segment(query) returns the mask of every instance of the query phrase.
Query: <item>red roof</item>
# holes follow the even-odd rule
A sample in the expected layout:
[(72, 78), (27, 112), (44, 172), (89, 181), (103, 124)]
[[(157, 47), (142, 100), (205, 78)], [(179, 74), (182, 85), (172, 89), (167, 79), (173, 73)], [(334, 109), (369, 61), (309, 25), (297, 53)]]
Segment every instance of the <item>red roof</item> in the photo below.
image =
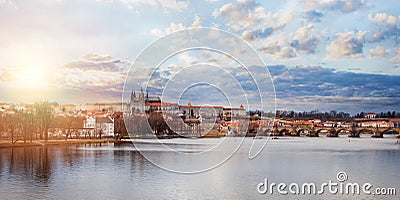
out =
[(389, 121), (396, 122), (400, 122), (400, 118), (393, 118)]
[(312, 122), (304, 121), (300, 121), (296, 122), (293, 122), (293, 124), (300, 125), (313, 125), (313, 123)]
[(174, 106), (179, 107), (179, 105), (175, 103), (167, 103), (155, 102), (151, 102), (153, 103), (148, 103), (149, 106), (154, 107), (170, 107)]

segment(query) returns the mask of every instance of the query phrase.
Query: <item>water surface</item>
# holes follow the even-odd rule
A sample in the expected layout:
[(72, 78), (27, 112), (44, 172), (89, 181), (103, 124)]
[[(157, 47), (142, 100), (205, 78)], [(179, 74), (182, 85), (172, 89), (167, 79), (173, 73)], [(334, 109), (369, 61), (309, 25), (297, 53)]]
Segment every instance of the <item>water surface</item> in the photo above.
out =
[[(349, 181), (362, 183), (369, 182), (375, 186), (386, 187), (395, 187), (399, 193), (400, 186), (399, 172), (400, 160), (400, 149), (394, 138), (372, 139), (368, 137), (350, 140), (346, 137), (336, 138), (290, 138), (270, 140), (265, 148), (259, 156), (252, 160), (248, 160), (248, 152), (252, 139), (247, 137), (239, 150), (226, 162), (212, 170), (197, 174), (190, 175), (173, 173), (159, 168), (144, 158), (136, 148), (129, 144), (105, 144), (69, 146), (48, 146), (0, 149), (0, 199), (178, 199), (316, 199), (397, 199), (393, 196), (339, 195), (300, 195), (258, 194), (257, 185), (265, 179), (278, 183), (294, 183), (314, 182), (318, 184), (332, 180), (336, 181), (336, 174), (340, 171), (346, 171)], [(156, 143), (152, 140), (144, 140), (141, 147), (161, 161), (169, 161), (173, 160), (176, 165), (189, 167), (199, 165), (205, 162), (178, 156), (172, 151), (165, 151)], [(205, 149), (222, 139), (200, 139), (195, 140), (179, 139), (168, 140), (170, 148), (185, 151)], [(237, 138), (225, 138), (226, 141), (235, 145), (241, 140)], [(219, 150), (209, 157), (218, 156)]]

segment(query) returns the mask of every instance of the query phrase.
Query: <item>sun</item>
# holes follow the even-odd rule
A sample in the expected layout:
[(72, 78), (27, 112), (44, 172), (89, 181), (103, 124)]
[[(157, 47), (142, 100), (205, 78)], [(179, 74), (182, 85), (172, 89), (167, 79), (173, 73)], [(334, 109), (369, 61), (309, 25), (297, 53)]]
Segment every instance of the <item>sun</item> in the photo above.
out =
[(49, 71), (44, 67), (38, 67), (31, 65), (33, 66), (21, 66), (17, 67), (16, 76), (16, 85), (20, 88), (22, 88), (30, 90), (43, 90), (48, 89), (50, 83), (51, 75)]
[(20, 47), (18, 53), (13, 54), (13, 59), (15, 64), (13, 68), (15, 69), (14, 74), (16, 81), (15, 86), (20, 89), (27, 89), (31, 91), (40, 90), (44, 90), (48, 89), (50, 85), (54, 75), (52, 74), (55, 68), (53, 60), (54, 56), (49, 50), (37, 47), (37, 49), (25, 47)]
[(50, 78), (50, 74), (47, 74), (45, 70), (43, 68), (39, 67), (25, 67), (25, 69), (21, 72), (20, 76), (21, 80), (25, 85), (25, 88), (30, 89), (36, 89), (38, 90), (47, 89), (49, 85), (49, 83), (48, 79)]

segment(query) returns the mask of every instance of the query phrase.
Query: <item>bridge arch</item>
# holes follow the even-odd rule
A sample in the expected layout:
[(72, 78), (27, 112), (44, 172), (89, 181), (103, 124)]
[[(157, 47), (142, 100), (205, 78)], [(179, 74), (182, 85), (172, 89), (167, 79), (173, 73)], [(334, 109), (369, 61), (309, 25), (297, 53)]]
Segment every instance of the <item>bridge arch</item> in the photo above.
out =
[(360, 134), (366, 133), (370, 134), (374, 134), (374, 131), (370, 129), (364, 128), (365, 129), (358, 130), (357, 133)]
[(328, 134), (330, 131), (330, 129), (328, 128), (321, 128), (319, 129), (315, 132), (319, 135), (322, 131), (326, 131)]
[(341, 132), (345, 132), (350, 130), (347, 128), (339, 128), (336, 130), (337, 134), (340, 134)]
[(387, 129), (383, 131), (382, 130), (382, 134), (395, 134), (399, 135), (399, 132), (392, 128), (389, 128)]
[(312, 129), (308, 128), (299, 128), (301, 129), (297, 129), (296, 132), (298, 135), (314, 136), (319, 134), (318, 133), (314, 134)]

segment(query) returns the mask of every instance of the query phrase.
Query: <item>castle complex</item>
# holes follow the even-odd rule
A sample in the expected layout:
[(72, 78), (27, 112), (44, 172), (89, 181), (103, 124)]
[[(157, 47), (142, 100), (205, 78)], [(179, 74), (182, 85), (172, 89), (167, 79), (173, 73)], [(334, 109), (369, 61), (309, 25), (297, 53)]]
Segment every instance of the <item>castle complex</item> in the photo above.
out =
[(222, 106), (197, 106), (193, 105), (189, 102), (187, 106), (182, 105), (182, 106), (176, 103), (172, 103), (162, 102), (160, 98), (156, 96), (150, 96), (141, 89), (138, 95), (135, 90), (132, 90), (129, 101), (126, 104), (127, 108), (125, 110), (127, 114), (133, 115), (144, 114), (148, 114), (157, 112), (161, 112), (165, 114), (169, 114), (185, 116), (188, 118), (197, 118), (201, 115), (202, 117), (215, 118), (221, 118), (229, 120), (234, 117), (242, 117), (248, 115), (243, 105), (237, 108), (226, 108)]
[(128, 102), (129, 112), (132, 114), (141, 114), (148, 113), (150, 110), (150, 105), (154, 104), (155, 103), (161, 103), (161, 99), (158, 97), (149, 97), (148, 93), (146, 91), (146, 96), (145, 94), (142, 88), (141, 89), (140, 94), (136, 95), (136, 91), (134, 90), (131, 91), (130, 101)]

